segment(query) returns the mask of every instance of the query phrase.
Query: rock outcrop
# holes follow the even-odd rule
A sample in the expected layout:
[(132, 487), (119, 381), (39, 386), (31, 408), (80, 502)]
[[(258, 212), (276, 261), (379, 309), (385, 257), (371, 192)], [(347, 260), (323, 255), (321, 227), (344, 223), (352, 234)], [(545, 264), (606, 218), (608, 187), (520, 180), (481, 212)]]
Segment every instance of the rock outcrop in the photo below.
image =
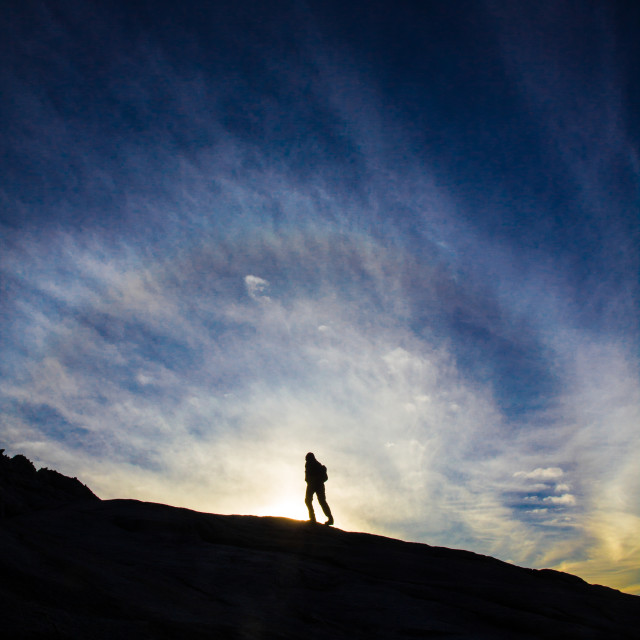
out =
[(34, 487), (27, 482), (31, 502), (40, 506), (2, 518), (0, 529), (0, 595), (3, 605), (3, 631), (11, 638), (177, 638), (300, 639), (406, 638), (569, 639), (600, 638), (609, 640), (640, 637), (640, 598), (589, 584), (576, 577), (553, 571), (524, 569), (481, 555), (336, 529), (283, 518), (213, 515), (164, 505), (127, 500), (102, 501), (59, 478), (54, 481), (65, 495), (78, 497), (62, 503), (54, 490), (56, 508), (47, 509), (30, 493)]
[(100, 500), (93, 492), (76, 478), (71, 478), (56, 471), (45, 468), (37, 470), (31, 461), (21, 454), (16, 455), (12, 458), (5, 455), (4, 449), (0, 449), (0, 516), (7, 517), (35, 510), (56, 507), (80, 500)]

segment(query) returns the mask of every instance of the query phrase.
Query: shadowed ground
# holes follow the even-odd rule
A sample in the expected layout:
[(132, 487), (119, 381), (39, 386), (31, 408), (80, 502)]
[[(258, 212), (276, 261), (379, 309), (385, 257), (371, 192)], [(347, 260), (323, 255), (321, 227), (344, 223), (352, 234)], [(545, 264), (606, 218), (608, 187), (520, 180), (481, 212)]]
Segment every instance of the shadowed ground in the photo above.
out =
[[(156, 504), (127, 500), (102, 501), (85, 494), (5, 515), (0, 522), (0, 562), (3, 629), (15, 638), (564, 638), (638, 638), (640, 631), (640, 598), (589, 584), (565, 573), (523, 569), (480, 555), (325, 527), (282, 518), (212, 515)], [(16, 480), (3, 475), (3, 493), (16, 492)]]

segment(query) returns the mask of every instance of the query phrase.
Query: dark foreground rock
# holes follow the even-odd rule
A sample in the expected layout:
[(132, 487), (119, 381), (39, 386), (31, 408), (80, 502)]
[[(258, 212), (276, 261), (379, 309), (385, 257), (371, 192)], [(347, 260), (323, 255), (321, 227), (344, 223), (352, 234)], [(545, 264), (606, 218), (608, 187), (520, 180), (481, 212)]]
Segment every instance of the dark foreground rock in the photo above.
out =
[(564, 638), (640, 638), (640, 598), (590, 584), (564, 573), (523, 569), (484, 556), (303, 523), (282, 518), (212, 515), (156, 504), (125, 500), (102, 501), (81, 496), (66, 503), (15, 514), (0, 520), (0, 592), (4, 638), (334, 638)]

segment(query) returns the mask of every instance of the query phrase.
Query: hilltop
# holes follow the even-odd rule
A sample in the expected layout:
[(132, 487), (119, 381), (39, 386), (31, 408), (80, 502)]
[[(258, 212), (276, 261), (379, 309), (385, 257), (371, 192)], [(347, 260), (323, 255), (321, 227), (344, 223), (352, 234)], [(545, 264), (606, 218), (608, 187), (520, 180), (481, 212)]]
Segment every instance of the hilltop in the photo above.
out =
[(586, 582), (577, 577), (555, 571), (524, 569), (481, 555), (272, 517), (214, 515), (158, 504), (127, 500), (101, 500), (79, 481), (48, 470), (37, 471), (24, 456), (0, 457), (2, 505), (0, 561), (4, 632), (15, 638), (318, 638), (510, 638), (637, 638), (640, 627), (640, 598)]

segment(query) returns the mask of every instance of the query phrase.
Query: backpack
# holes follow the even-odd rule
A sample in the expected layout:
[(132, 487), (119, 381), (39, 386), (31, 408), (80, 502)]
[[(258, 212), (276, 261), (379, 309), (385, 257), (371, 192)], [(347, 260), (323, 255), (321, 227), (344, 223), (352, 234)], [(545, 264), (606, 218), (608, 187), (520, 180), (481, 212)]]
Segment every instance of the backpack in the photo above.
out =
[(319, 478), (322, 482), (326, 482), (328, 479), (328, 474), (327, 469), (325, 465), (320, 465), (321, 467), (321, 471), (319, 474)]

